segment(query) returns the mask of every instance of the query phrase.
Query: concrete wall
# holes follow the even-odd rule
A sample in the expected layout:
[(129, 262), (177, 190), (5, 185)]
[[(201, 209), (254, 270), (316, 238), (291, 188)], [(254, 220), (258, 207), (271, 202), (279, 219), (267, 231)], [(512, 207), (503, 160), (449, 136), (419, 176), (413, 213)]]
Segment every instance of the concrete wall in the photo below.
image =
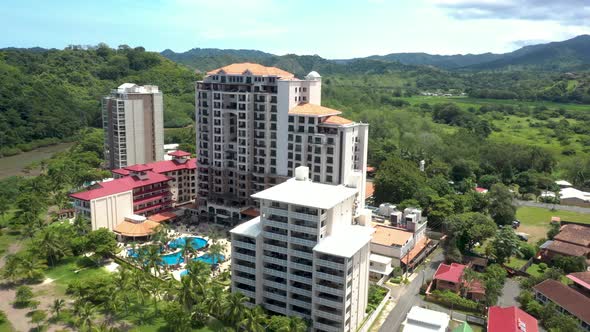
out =
[(95, 199), (90, 201), (91, 217), (91, 221), (92, 229), (95, 230), (101, 228), (105, 228), (112, 230), (121, 222), (123, 221), (125, 217), (133, 214), (133, 195), (131, 190), (126, 192), (120, 193)]

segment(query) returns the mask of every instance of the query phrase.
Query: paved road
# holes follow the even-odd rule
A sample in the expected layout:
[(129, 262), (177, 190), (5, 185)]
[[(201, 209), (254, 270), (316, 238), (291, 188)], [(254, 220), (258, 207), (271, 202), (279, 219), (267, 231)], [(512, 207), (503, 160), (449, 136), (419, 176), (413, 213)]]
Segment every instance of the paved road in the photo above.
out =
[(541, 203), (530, 201), (514, 200), (514, 203), (518, 206), (523, 206), (536, 207), (560, 210), (569, 211), (587, 214), (590, 214), (590, 208), (566, 205), (555, 204)]
[(502, 307), (515, 306), (519, 306), (517, 299), (520, 292), (520, 288), (518, 280), (514, 278), (507, 278), (504, 285), (501, 296), (499, 297), (497, 305)]
[(389, 314), (378, 332), (395, 332), (399, 331), (401, 324), (405, 319), (408, 312), (412, 306), (421, 304), (421, 299), (419, 295), (419, 289), (424, 280), (427, 280), (432, 278), (438, 266), (444, 259), (443, 252), (439, 250), (435, 252), (430, 261), (426, 266), (410, 284), (405, 287), (400, 296), (395, 307)]

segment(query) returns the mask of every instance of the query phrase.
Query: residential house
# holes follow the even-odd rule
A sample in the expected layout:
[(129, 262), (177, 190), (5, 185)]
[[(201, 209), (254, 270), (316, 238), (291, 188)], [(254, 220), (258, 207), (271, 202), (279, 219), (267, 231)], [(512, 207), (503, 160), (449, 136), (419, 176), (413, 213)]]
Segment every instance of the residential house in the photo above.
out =
[[(543, 304), (551, 302), (555, 304), (562, 313), (571, 315), (576, 318), (580, 325), (580, 328), (585, 331), (590, 331), (590, 298), (587, 293), (587, 284), (576, 276), (572, 276), (569, 280), (578, 279), (575, 287), (570, 287), (559, 281), (551, 279), (546, 280), (533, 287), (534, 294), (536, 300)], [(586, 292), (581, 292), (576, 289), (582, 287), (586, 288)]]
[(567, 224), (562, 226), (559, 233), (555, 236), (553, 240), (546, 241), (540, 248), (540, 258), (543, 260), (548, 262), (557, 255), (566, 256), (584, 256), (589, 264), (590, 262), (590, 226), (574, 224)]
[(478, 301), (482, 300), (485, 296), (485, 290), (481, 282), (478, 279), (469, 281), (464, 280), (464, 271), (468, 266), (456, 263), (448, 264), (441, 263), (437, 269), (433, 278), (431, 290), (448, 290), (465, 296), (466, 298)]
[(515, 306), (507, 307), (503, 308), (498, 306), (493, 306), (488, 309), (487, 332), (537, 332), (539, 331), (537, 319)]
[(446, 332), (449, 325), (450, 319), (449, 315), (445, 313), (427, 309), (416, 306), (413, 306), (407, 315), (406, 319), (403, 323), (403, 332)]

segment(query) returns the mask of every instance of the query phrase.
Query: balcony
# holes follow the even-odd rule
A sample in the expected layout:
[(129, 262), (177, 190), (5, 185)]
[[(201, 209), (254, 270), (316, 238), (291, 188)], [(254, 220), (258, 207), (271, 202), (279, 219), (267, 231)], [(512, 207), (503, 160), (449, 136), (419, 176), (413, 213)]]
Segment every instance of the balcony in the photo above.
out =
[(241, 248), (248, 249), (254, 251), (256, 250), (256, 245), (251, 243), (248, 243), (243, 241), (237, 240), (235, 240), (231, 243), (237, 248)]
[(318, 215), (314, 214), (315, 215), (304, 213), (290, 211), (289, 213), (291, 217), (304, 220), (315, 222), (317, 223), (320, 219), (320, 218)]
[(265, 279), (263, 282), (264, 285), (267, 286), (282, 290), (287, 290), (287, 287), (285, 283), (280, 283), (278, 282)]
[(314, 275), (317, 277), (328, 281), (332, 281), (338, 283), (344, 283), (345, 280), (343, 276), (340, 276), (328, 273), (316, 271), (315, 270)]
[(263, 224), (266, 226), (270, 226), (282, 229), (288, 229), (288, 223), (284, 222), (276, 221), (274, 220), (264, 219)]
[(299, 306), (299, 307), (311, 310), (311, 302), (306, 302), (301, 300), (295, 299), (289, 299), (289, 303), (293, 305)]
[(287, 278), (287, 274), (286, 272), (282, 272), (274, 269), (269, 268), (265, 268), (264, 267), (263, 272), (268, 275), (285, 279)]
[(318, 234), (318, 229), (314, 227), (309, 226), (305, 226), (301, 225), (291, 224), (290, 229), (294, 231), (311, 234), (316, 235)]
[(269, 208), (265, 208), (268, 213), (268, 214), (272, 214), (280, 216), (287, 217), (288, 215), (288, 211), (285, 209), (276, 208), (272, 207), (267, 207)]
[(337, 322), (339, 322), (343, 320), (343, 316), (327, 312), (328, 311), (320, 310), (314, 310), (314, 315), (317, 316), (321, 317)]
[(255, 268), (251, 268), (246, 266), (234, 263), (233, 265), (232, 263), (232, 269), (238, 271), (251, 274), (252, 275), (256, 275), (256, 270)]
[(341, 331), (341, 329), (333, 326), (317, 322), (314, 322), (314, 328), (317, 329), (324, 331), (333, 332), (337, 332)]
[(256, 296), (255, 292), (248, 290), (237, 287), (234, 288), (234, 289), (239, 292), (246, 296), (251, 298), (254, 299), (256, 298)]
[(291, 239), (291, 243), (292, 243), (296, 244), (313, 248), (317, 243), (317, 241), (310, 240), (292, 236)]
[(327, 297), (316, 296), (313, 300), (314, 302), (325, 306), (332, 307), (338, 309), (343, 309), (343, 305), (342, 301), (328, 299)]
[(232, 278), (231, 278), (233, 283), (240, 283), (252, 286), (255, 286), (256, 283), (254, 279), (245, 278), (245, 277), (236, 276), (232, 276)]
[(312, 277), (306, 277), (294, 274), (290, 274), (289, 277), (290, 280), (295, 281), (306, 284), (311, 284), (312, 280)]
[(294, 249), (290, 249), (290, 254), (298, 257), (303, 258), (310, 260), (314, 259), (313, 258), (313, 254), (311, 253), (306, 252)]
[(133, 205), (136, 206), (158, 200), (168, 198), (172, 195), (168, 192), (164, 192), (139, 199), (136, 200), (134, 199)]
[(285, 259), (270, 257), (265, 255), (262, 260), (266, 263), (270, 263), (285, 267), (287, 267), (287, 261), (285, 257)]
[(316, 265), (334, 269), (342, 271), (346, 270), (345, 265), (340, 263), (338, 263), (331, 261), (320, 259), (316, 259), (315, 261)]
[(269, 244), (264, 243), (266, 244), (263, 244), (263, 249), (282, 254), (287, 254), (288, 251), (287, 248)]
[(263, 234), (264, 238), (276, 240), (286, 242), (288, 242), (288, 238), (286, 235), (282, 235), (266, 231), (264, 231)]
[(291, 293), (293, 293), (309, 297), (312, 297), (312, 291), (297, 287), (293, 286), (291, 286), (290, 289), (289, 289)]
[(335, 288), (327, 286), (325, 286), (317, 284), (314, 287), (315, 290), (326, 293), (338, 296), (342, 296), (343, 294), (343, 288)]
[(232, 255), (233, 258), (239, 259), (251, 262), (255, 262), (256, 258), (254, 255), (250, 255), (237, 252), (233, 252)]
[(263, 293), (264, 297), (278, 301), (285, 302), (286, 302), (286, 295), (282, 295), (268, 291), (264, 291)]
[(290, 267), (303, 271), (308, 272), (312, 272), (313, 270), (312, 266), (298, 263), (291, 262), (290, 265)]
[(264, 307), (268, 310), (279, 314), (286, 315), (286, 308), (266, 303), (265, 302)]

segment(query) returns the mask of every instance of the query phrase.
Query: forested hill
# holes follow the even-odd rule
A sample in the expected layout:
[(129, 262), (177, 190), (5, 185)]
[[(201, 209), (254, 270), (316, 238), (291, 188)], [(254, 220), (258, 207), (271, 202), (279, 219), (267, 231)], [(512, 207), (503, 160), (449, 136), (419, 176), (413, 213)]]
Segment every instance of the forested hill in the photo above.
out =
[(112, 89), (125, 82), (159, 85), (165, 94), (165, 126), (182, 126), (190, 124), (194, 115), (194, 83), (196, 77), (191, 70), (165, 58), (158, 53), (146, 52), (142, 47), (132, 48), (123, 45), (116, 49), (112, 49), (105, 45), (90, 48), (72, 47), (62, 50), (20, 49), (5, 49), (0, 51), (0, 155), (12, 154), (21, 150), (28, 150), (38, 145), (72, 136), (79, 129), (86, 126), (101, 126), (100, 99)]
[[(352, 72), (358, 72), (358, 62), (379, 66), (378, 61), (387, 62), (398, 62), (405, 65), (413, 65), (432, 66), (449, 70), (523, 70), (546, 71), (573, 71), (590, 70), (590, 35), (582, 35), (565, 41), (526, 46), (512, 52), (501, 54), (486, 53), (480, 54), (436, 55), (424, 53), (396, 53), (380, 56), (376, 55), (363, 58), (340, 60), (329, 60), (316, 56), (301, 56), (291, 55), (279, 56), (257, 50), (211, 49), (201, 49), (197, 48), (181, 53), (176, 53), (168, 49), (160, 53), (165, 57), (201, 71), (206, 71), (235, 62), (258, 62), (268, 65), (274, 65), (296, 72), (301, 68), (308, 69), (312, 67), (317, 70), (327, 66), (331, 72), (347, 71)], [(377, 60), (369, 63), (365, 60)], [(336, 64), (340, 66), (329, 66)]]

